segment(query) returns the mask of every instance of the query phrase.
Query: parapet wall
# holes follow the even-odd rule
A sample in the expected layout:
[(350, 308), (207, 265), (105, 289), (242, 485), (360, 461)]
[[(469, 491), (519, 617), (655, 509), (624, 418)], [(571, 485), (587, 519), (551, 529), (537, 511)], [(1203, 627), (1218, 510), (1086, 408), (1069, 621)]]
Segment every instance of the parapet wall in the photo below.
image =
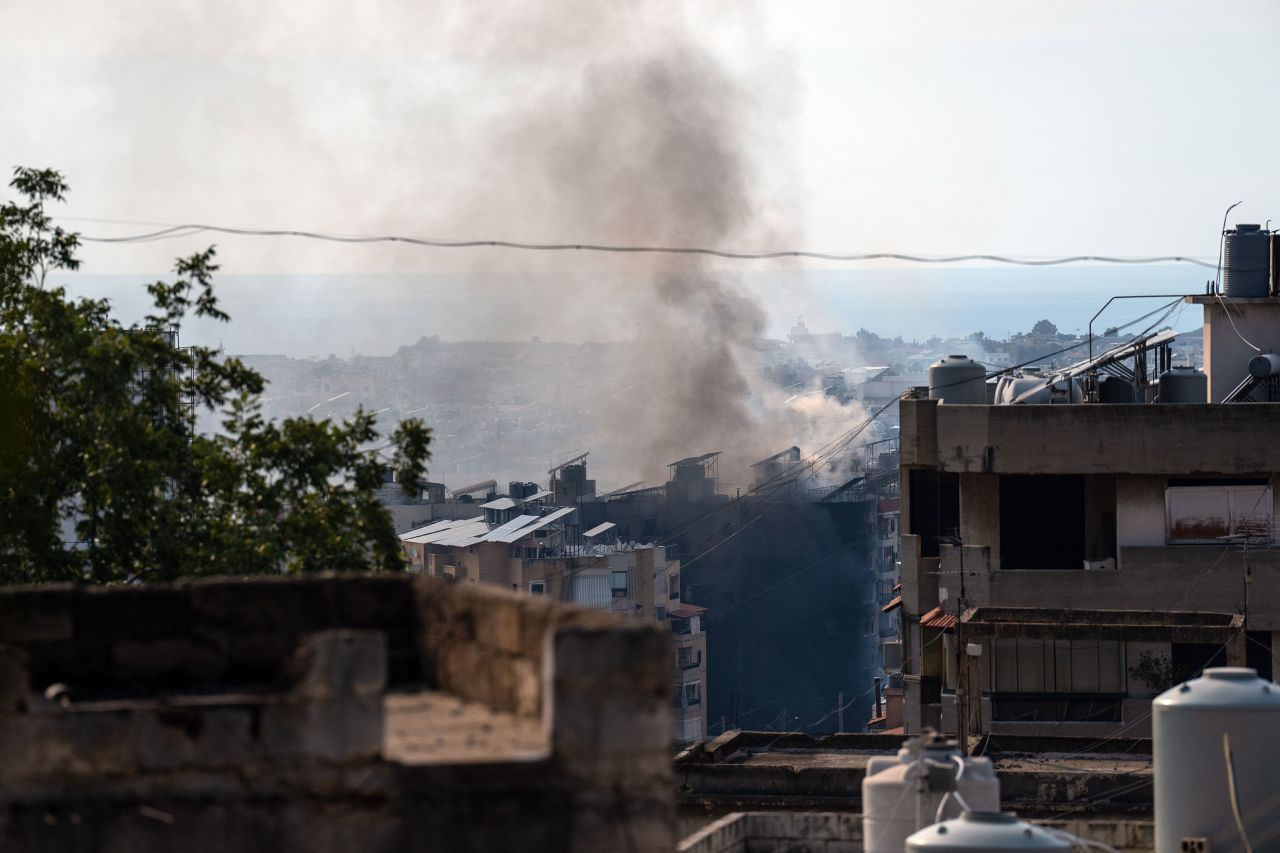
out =
[[(0, 847), (6, 850), (421, 850), (672, 850), (675, 842), (674, 790), (670, 765), (669, 634), (661, 627), (475, 585), (396, 575), (286, 579), (212, 580), (153, 587), (16, 589), (0, 593)], [(512, 749), (512, 732), (533, 731), (533, 748)], [(390, 745), (407, 738), (424, 742), (426, 749), (397, 751)], [(448, 740), (458, 748), (433, 751), (431, 744)]]

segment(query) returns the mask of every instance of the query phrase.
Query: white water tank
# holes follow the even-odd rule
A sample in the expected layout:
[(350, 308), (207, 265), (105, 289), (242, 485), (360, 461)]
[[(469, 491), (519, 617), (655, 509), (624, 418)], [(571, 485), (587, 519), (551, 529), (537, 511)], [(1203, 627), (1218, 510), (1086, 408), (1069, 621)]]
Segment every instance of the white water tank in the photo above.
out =
[(1039, 853), (1043, 851), (1060, 851), (1073, 849), (1069, 841), (1046, 830), (1018, 819), (1015, 815), (996, 811), (970, 811), (955, 819), (936, 824), (911, 835), (905, 843), (905, 850), (909, 853), (929, 851), (946, 851), (950, 853)]
[[(928, 779), (928, 763), (938, 767), (964, 765), (955, 784), (956, 790), (971, 809), (998, 811), (1000, 804), (999, 785), (990, 758), (961, 757), (957, 744), (938, 735), (908, 739), (895, 757), (876, 757), (869, 760), (862, 785), (863, 837), (864, 850), (869, 853), (902, 853), (907, 839), (912, 833), (935, 822), (935, 815), (947, 792), (930, 790), (920, 791), (922, 774)], [(960, 813), (960, 808), (953, 796), (943, 817)]]
[(1243, 850), (1231, 805), (1223, 743), (1224, 732), (1229, 738), (1238, 802), (1247, 835), (1255, 851), (1280, 848), (1280, 708), (1280, 686), (1258, 678), (1255, 669), (1228, 667), (1204, 669), (1203, 675), (1167, 691), (1153, 701), (1155, 852), (1180, 851), (1183, 838), (1208, 838), (1210, 851)]

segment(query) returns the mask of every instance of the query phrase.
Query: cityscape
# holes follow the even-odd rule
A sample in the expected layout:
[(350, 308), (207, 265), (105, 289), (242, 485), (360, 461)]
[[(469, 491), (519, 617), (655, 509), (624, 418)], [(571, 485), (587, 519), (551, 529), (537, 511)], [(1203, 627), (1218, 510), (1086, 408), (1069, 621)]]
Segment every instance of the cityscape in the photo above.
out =
[(0, 115), (10, 172), (0, 199), (0, 851), (545, 851), (549, 853), (844, 853), (1071, 850), (1152, 853), (1280, 850), (1280, 577), (1275, 480), (1280, 468), (1280, 165), (1247, 145), (1280, 132), (1280, 115), (1246, 92), (1275, 76), (1280, 9), (1251, 0), (1230, 15), (1207, 4), (1049, 7), (795, 3), (397, 3), (299, 8), (129, 2), (112, 11), (56, 2), (0, 10), (0, 62), (14, 100)]

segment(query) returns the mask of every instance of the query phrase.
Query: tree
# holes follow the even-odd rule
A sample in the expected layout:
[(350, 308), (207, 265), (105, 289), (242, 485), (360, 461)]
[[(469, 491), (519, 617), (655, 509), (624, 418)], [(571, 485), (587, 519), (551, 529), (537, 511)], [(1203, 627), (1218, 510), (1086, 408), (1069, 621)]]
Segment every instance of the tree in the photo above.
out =
[[(418, 489), (429, 457), (430, 432), (418, 419), (401, 421), (387, 441), (390, 463), (369, 447), (380, 439), (374, 416), (362, 411), (342, 422), (294, 418), (269, 423), (261, 414), (262, 376), (211, 348), (176, 346), (184, 318), (194, 316), (226, 321), (213, 292), (214, 248), (176, 262), (176, 280), (148, 285), (155, 309), (143, 325), (124, 326), (111, 316), (108, 300), (71, 299), (62, 288), (45, 288), (50, 272), (77, 269), (78, 237), (52, 225), (45, 205), (64, 200), (68, 186), (57, 171), (18, 168), (10, 185), (24, 200), (0, 205), (0, 420), (0, 584), (58, 581), (101, 583), (215, 574), (253, 574), (331, 570), (398, 570), (405, 565), (390, 517), (375, 495), (390, 465), (406, 492)], [(217, 435), (198, 434), (194, 424), (197, 407), (220, 414), (224, 429)]]
[(1056, 325), (1047, 319), (1041, 319), (1032, 327), (1031, 334), (1039, 336), (1055, 336), (1059, 333)]

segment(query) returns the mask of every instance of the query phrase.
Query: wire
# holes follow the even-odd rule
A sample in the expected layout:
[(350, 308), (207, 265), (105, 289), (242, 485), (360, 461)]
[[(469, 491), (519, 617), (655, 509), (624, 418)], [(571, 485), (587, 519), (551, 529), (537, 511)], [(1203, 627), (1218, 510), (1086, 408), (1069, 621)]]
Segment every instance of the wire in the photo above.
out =
[(1229, 733), (1224, 731), (1222, 737), (1223, 752), (1227, 778), (1229, 799), (1234, 819), (1243, 845), (1246, 853), (1252, 853), (1253, 848), (1247, 836), (1239, 804), (1237, 787), (1232, 754), (1230, 746)]
[(527, 251), (564, 251), (637, 254), (701, 255), (731, 259), (758, 260), (786, 258), (805, 258), (840, 261), (894, 260), (925, 264), (944, 264), (979, 261), (1035, 267), (1085, 263), (1126, 264), (1187, 263), (1215, 269), (1213, 264), (1192, 257), (1179, 255), (1140, 257), (1080, 255), (1040, 259), (1015, 258), (996, 254), (971, 254), (944, 256), (928, 256), (889, 252), (854, 253), (793, 250), (740, 251), (701, 247), (581, 243), (544, 243), (489, 239), (467, 240), (448, 240), (390, 235), (365, 236), (287, 229), (254, 229), (192, 223), (172, 226), (156, 231), (119, 237), (80, 236), (81, 241), (120, 244), (152, 242), (159, 240), (183, 238), (206, 232), (243, 236), (291, 237), (357, 244), (380, 243), (401, 243), (436, 248), (496, 248)]

